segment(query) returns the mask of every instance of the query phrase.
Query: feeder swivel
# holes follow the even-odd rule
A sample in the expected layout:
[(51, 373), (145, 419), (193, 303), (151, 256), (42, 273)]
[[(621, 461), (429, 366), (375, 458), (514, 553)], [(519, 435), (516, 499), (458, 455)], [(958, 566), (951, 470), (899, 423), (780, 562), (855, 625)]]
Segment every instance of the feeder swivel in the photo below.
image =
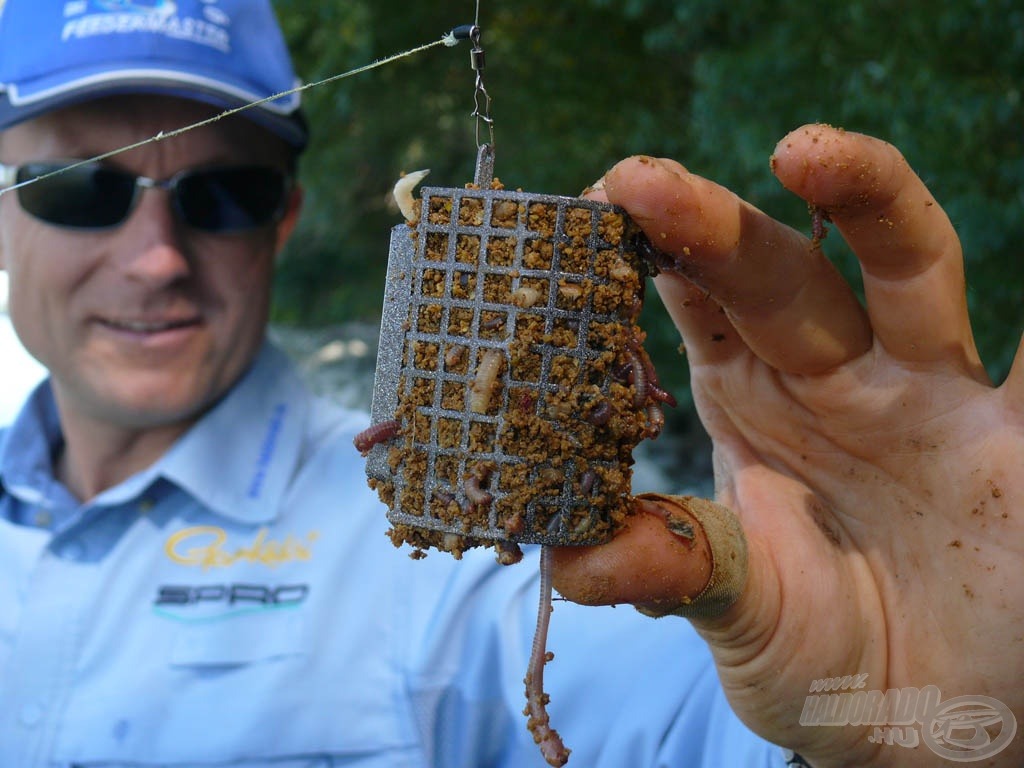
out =
[(490, 112), (490, 106), (491, 100), (484, 84), (483, 73), (485, 62), (485, 55), (481, 42), (482, 33), (480, 27), (474, 24), (468, 31), (469, 38), (473, 45), (470, 54), (471, 67), (476, 73), (474, 96), (474, 110), (471, 116), (476, 118), (476, 141), (478, 148), (481, 146), (480, 123), (487, 124), (489, 135), (489, 144), (493, 146), (494, 142), (494, 122)]

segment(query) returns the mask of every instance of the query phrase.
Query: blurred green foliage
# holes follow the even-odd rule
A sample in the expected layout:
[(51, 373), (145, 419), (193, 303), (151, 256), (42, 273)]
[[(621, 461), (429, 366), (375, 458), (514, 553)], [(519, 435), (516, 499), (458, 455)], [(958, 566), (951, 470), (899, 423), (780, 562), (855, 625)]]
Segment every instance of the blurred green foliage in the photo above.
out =
[[(802, 123), (822, 121), (875, 135), (898, 145), (946, 209), (961, 234), (968, 267), (968, 293), (982, 355), (995, 379), (1004, 376), (1021, 331), (1022, 279), (1018, 266), (1024, 235), (1024, 11), (1019, 0), (869, 1), (748, 0), (736, 4), (713, 0), (520, 0), (506, 3), (485, 0), (479, 13), (487, 62), (484, 75), (495, 121), (496, 173), (508, 187), (555, 194), (576, 194), (619, 159), (634, 152), (675, 157), (692, 170), (730, 187), (764, 210), (808, 233), (807, 207), (784, 191), (770, 174), (768, 160), (777, 140)], [(301, 167), (307, 190), (306, 216), (280, 267), (274, 313), (279, 324), (317, 325), (377, 317), (382, 297), (390, 228), (401, 220), (387, 195), (401, 172), (430, 167), (432, 185), (459, 186), (472, 179), (476, 148), (470, 44), (465, 41), (455, 48), (437, 47), (372, 71), (306, 92), (305, 100), (315, 137)], [(474, 2), (401, 3), (392, 0), (281, 0), (276, 5), (304, 81), (314, 81), (438, 39), (458, 24), (473, 22)], [(644, 315), (653, 357), (673, 386), (685, 384), (685, 366), (674, 364), (678, 337), (653, 298)], [(857, 265), (835, 234), (824, 245), (855, 285)]]

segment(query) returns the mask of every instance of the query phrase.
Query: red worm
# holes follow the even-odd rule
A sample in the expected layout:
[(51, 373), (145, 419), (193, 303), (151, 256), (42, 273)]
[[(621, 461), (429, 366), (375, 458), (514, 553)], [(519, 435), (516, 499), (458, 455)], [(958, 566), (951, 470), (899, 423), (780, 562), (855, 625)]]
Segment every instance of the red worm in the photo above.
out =
[(353, 440), (354, 446), (360, 451), (361, 455), (366, 456), (374, 446), (391, 440), (399, 434), (401, 426), (400, 421), (393, 419), (372, 425), (355, 436)]
[(669, 392), (661, 388), (659, 384), (650, 380), (648, 385), (649, 391), (649, 396), (652, 401), (665, 404), (671, 407), (676, 407), (677, 401), (675, 397)]
[(812, 245), (816, 247), (827, 237), (828, 231), (826, 223), (832, 221), (826, 209), (813, 205), (807, 206), (812, 216)]
[[(644, 388), (644, 401), (653, 401), (676, 407), (678, 401), (672, 394), (660, 386), (655, 367), (643, 346), (633, 341), (627, 347), (631, 364), (635, 367), (638, 361), (644, 372), (642, 379)], [(640, 388), (639, 382), (637, 387), (638, 393)]]
[(583, 496), (590, 496), (593, 490), (597, 479), (596, 472), (592, 469), (588, 469), (581, 474), (580, 479), (580, 491)]
[(662, 271), (671, 272), (682, 272), (681, 264), (672, 256), (654, 246), (646, 236), (642, 234), (636, 238), (635, 246), (638, 253), (653, 270), (655, 274)]
[(630, 363), (631, 372), (630, 376), (635, 389), (633, 403), (636, 408), (642, 408), (647, 402), (649, 394), (647, 368), (643, 365), (638, 346), (631, 342), (626, 349), (627, 356)]
[(647, 375), (648, 395), (649, 399), (673, 407), (677, 407), (677, 400), (671, 393), (661, 387), (657, 375), (654, 365), (646, 351), (642, 346), (639, 349), (641, 361), (645, 369)]
[(552, 604), (551, 570), (551, 548), (544, 545), (541, 549), (540, 570), (540, 597), (537, 626), (533, 642), (532, 651), (525, 679), (527, 706), (525, 713), (529, 716), (528, 727), (548, 764), (552, 766), (564, 766), (568, 760), (570, 752), (565, 746), (559, 734), (550, 727), (546, 707), (549, 697), (543, 690), (543, 667), (551, 657), (546, 650), (547, 635)]
[(606, 400), (602, 400), (589, 412), (585, 418), (592, 424), (596, 426), (603, 426), (607, 424), (613, 415), (613, 409), (610, 403)]
[(646, 410), (648, 418), (647, 435), (650, 439), (656, 438), (661, 432), (665, 424), (665, 416), (660, 404), (652, 400), (647, 406)]

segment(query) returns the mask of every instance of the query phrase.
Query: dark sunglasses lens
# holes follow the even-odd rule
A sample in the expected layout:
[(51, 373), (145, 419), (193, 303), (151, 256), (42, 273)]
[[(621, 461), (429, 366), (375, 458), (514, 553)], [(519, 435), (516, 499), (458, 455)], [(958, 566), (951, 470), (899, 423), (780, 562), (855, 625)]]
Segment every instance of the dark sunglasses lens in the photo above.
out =
[[(120, 223), (129, 213), (135, 191), (134, 177), (123, 173), (92, 164), (70, 168), (56, 175), (28, 185), (18, 190), (18, 199), (23, 209), (40, 220), (59, 226), (87, 229), (110, 227)], [(32, 163), (19, 168), (16, 182), (21, 183), (65, 168), (63, 164), (43, 163)]]
[(178, 205), (185, 221), (194, 228), (210, 232), (227, 232), (249, 230), (275, 221), (283, 209), (287, 186), (284, 174), (274, 169), (263, 167), (237, 167), (192, 172), (181, 177), (177, 184)]

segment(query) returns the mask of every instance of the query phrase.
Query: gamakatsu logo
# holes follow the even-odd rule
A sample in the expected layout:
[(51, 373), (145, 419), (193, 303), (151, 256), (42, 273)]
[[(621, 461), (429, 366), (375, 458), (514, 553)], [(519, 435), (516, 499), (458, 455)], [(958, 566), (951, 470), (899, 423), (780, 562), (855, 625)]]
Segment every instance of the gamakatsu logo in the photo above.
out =
[(230, 36), (227, 28), (230, 24), (230, 19), (225, 12), (216, 6), (216, 0), (210, 0), (203, 4), (203, 18), (178, 15), (178, 5), (172, 0), (72, 0), (64, 5), (65, 25), (62, 32), (62, 41), (102, 36), (142, 33), (160, 34), (217, 49), (226, 52), (230, 50)]
[(810, 685), (799, 723), (806, 726), (875, 726), (868, 740), (875, 744), (915, 748), (922, 742), (937, 755), (953, 762), (973, 762), (991, 757), (1006, 748), (1015, 736), (1017, 724), (1011, 709), (997, 699), (979, 695), (963, 695), (942, 702), (940, 690), (934, 685), (885, 690), (865, 690), (868, 673), (817, 680)]

